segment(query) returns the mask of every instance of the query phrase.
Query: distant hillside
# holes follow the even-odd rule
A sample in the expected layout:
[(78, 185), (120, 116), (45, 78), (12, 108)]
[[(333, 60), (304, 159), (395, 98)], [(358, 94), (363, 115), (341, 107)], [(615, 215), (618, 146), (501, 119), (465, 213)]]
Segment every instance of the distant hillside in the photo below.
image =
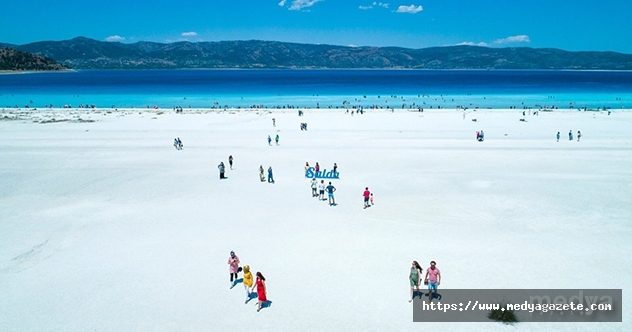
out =
[(290, 43), (269, 41), (256, 41), (188, 42), (164, 43), (142, 42), (127, 44), (115, 42), (103, 42), (78, 36), (72, 40), (39, 42), (17, 46), (20, 50), (44, 55), (75, 69), (139, 69), (180, 68), (396, 68), (419, 69), (560, 69), (603, 70), (632, 70), (632, 55), (610, 52), (571, 52), (555, 49), (513, 48), (492, 48), (473, 46), (455, 46), (412, 49), (393, 47), (352, 47)]
[(69, 69), (67, 67), (60, 64), (49, 58), (47, 58), (41, 55), (28, 53), (18, 50), (8, 48), (0, 49), (0, 70), (7, 71), (38, 71), (61, 70)]

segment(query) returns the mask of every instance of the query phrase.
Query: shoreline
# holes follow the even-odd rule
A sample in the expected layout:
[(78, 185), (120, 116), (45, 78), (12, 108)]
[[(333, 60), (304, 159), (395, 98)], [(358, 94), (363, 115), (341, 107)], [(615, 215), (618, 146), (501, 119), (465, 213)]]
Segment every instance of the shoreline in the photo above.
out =
[(331, 109), (303, 108), (287, 109), (265, 108), (199, 108), (182, 109), (180, 113), (173, 108), (167, 109), (155, 108), (97, 108), (93, 109), (83, 108), (22, 108), (14, 109), (0, 108), (0, 122), (7, 121), (30, 121), (36, 123), (58, 123), (62, 122), (79, 123), (88, 123), (101, 121), (109, 115), (117, 118), (136, 115), (145, 116), (152, 116), (152, 119), (156, 119), (160, 116), (176, 116), (218, 114), (218, 115), (255, 114), (262, 116), (278, 114), (291, 116), (296, 115), (300, 119), (305, 118), (296, 114), (300, 111), (304, 115), (342, 115), (352, 117), (360, 117), (376, 115), (397, 114), (418, 114), (419, 118), (425, 115), (451, 114), (468, 121), (477, 121), (475, 115), (498, 114), (508, 115), (513, 114), (522, 121), (527, 122), (532, 118), (547, 114), (570, 114), (585, 113), (602, 114), (606, 116), (615, 113), (629, 113), (630, 109), (617, 109), (603, 110), (589, 109), (584, 111), (572, 110), (549, 109), (535, 110), (499, 109), (476, 109), (472, 110), (444, 109), (427, 109), (422, 112), (408, 109), (364, 109), (361, 115), (358, 109), (350, 108)]

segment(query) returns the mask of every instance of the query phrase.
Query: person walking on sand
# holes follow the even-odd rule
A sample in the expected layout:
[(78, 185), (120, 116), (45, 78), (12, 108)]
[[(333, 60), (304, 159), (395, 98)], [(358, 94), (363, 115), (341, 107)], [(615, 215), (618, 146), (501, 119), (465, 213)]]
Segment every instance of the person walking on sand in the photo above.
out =
[(334, 163), (333, 166), (333, 171), (335, 175), (337, 172), (337, 167), (338, 169), (337, 163)]
[(335, 205), (336, 205), (334, 197), (334, 193), (336, 190), (336, 189), (332, 184), (330, 181), (328, 185), (326, 188), (326, 189), (328, 193), (329, 204), (330, 206)]
[(220, 179), (225, 179), (225, 166), (223, 162), (220, 162), (220, 164), (218, 166), (219, 171), (220, 175), (219, 174)]
[(307, 179), (307, 173), (310, 168), (309, 162), (306, 162), (304, 169), (305, 167), (305, 175)]
[(247, 298), (245, 302), (246, 305), (250, 300), (250, 296), (251, 294), (250, 289), (253, 285), (253, 278), (249, 265), (245, 265), (243, 268), (244, 275), (243, 280), (243, 284), (246, 292)]
[(577, 131), (577, 140), (579, 143), (581, 136), (581, 132), (579, 131)]
[(238, 257), (233, 250), (232, 252), (231, 250), (230, 255), (228, 261), (230, 275), (230, 279), (231, 285), (234, 285), (233, 277), (235, 281), (238, 279), (238, 274), (239, 264), (240, 262)]
[(433, 297), (437, 294), (437, 289), (440, 284), (441, 279), (441, 275), (439, 270), (436, 266), (436, 262), (431, 260), (430, 266), (426, 271), (425, 280), (424, 278), (424, 283), (428, 283), (429, 297), (429, 302), (432, 302)]
[(365, 209), (370, 206), (369, 203), (370, 196), (371, 194), (368, 188), (369, 187), (365, 187), (365, 191), (363, 192), (364, 202), (364, 209)]
[(572, 141), (573, 139), (573, 137), (572, 130), (570, 130), (568, 135), (569, 137), (569, 141)]
[(228, 162), (229, 160), (229, 164), (231, 171), (233, 168), (233, 156), (231, 155), (229, 155)]
[[(419, 293), (419, 287), (421, 278), (422, 270), (422, 269), (417, 261), (413, 261), (411, 269), (409, 274), (410, 290), (410, 298), (409, 302), (412, 302), (414, 297), (415, 291)], [(423, 294), (420, 294), (420, 299), (422, 295)]]
[(316, 162), (314, 171), (316, 172), (314, 173), (318, 173), (320, 171), (320, 167), (318, 162)]
[(316, 197), (318, 196), (317, 191), (317, 182), (316, 178), (312, 178), (311, 185), (312, 193), (312, 197)]
[(275, 118), (272, 118), (273, 126), (276, 127), (276, 122)]
[(264, 169), (262, 165), (260, 165), (259, 170), (260, 181), (263, 182), (265, 182), (266, 178), (265, 180)]
[(321, 182), (318, 186), (319, 192), (319, 200), (325, 200), (324, 197), (325, 187), (324, 180), (321, 180)]
[(269, 166), (268, 171), (268, 183), (273, 183), (275, 182), (273, 178), (273, 173), (272, 168), (273, 167)]
[(271, 142), (272, 140), (270, 136), (271, 135), (268, 135), (267, 140), (269, 145), (271, 146)]
[(370, 195), (370, 205), (373, 206), (374, 204), (374, 196), (372, 192)]
[(275, 137), (275, 142), (278, 147), (279, 144), (279, 137), (278, 133)]
[(560, 132), (558, 131), (556, 135), (557, 142), (559, 142), (560, 136)]
[(265, 283), (265, 277), (259, 272), (260, 271), (256, 272), (256, 280), (255, 284), (252, 288), (252, 292), (256, 286), (258, 299), (257, 306), (257, 311), (258, 313), (261, 309), (264, 303), (267, 302), (267, 289)]

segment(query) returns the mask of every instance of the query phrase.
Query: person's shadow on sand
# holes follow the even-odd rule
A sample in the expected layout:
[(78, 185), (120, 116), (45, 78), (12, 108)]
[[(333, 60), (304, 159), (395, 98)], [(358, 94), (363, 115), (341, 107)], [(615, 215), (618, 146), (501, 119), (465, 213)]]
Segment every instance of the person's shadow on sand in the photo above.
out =
[(272, 301), (268, 301), (270, 300), (266, 301), (262, 304), (261, 310), (262, 309), (271, 307), (272, 303)]
[[(442, 295), (438, 293), (433, 293), (433, 299), (437, 299), (439, 302), (442, 298)], [(425, 297), (427, 298), (429, 297), (429, 293), (425, 293), (425, 294), (422, 293), (424, 298)]]
[(240, 278), (235, 280), (230, 288), (231, 289), (232, 289), (238, 284), (243, 282), (243, 278)]
[(251, 292), (249, 295), (249, 296), (245, 303), (247, 304), (249, 302), (254, 299), (257, 299), (257, 295), (258, 296), (256, 292)]

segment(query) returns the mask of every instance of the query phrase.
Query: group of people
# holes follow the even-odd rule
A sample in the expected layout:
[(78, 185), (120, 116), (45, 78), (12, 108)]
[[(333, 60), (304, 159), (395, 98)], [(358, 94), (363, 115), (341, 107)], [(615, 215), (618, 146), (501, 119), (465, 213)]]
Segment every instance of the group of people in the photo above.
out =
[[(274, 182), (272, 167), (270, 166), (269, 165), (268, 172), (268, 179), (267, 177), (268, 183), (274, 184), (275, 180)], [(260, 165), (259, 170), (260, 181), (263, 182), (267, 181), (266, 180), (266, 178), (264, 174), (264, 169), (262, 165)]]
[[(432, 300), (437, 294), (437, 289), (440, 284), (441, 280), (441, 275), (440, 270), (436, 266), (436, 262), (431, 260), (430, 266), (426, 271), (424, 279), (424, 285), (428, 285), (428, 302), (432, 302)], [(416, 293), (418, 293), (420, 300), (424, 294), (419, 291), (420, 282), (423, 270), (417, 261), (413, 261), (412, 264), (409, 275), (410, 289), (410, 298), (409, 302), (412, 302)]]
[(484, 141), (484, 133), (482, 129), (479, 133), (479, 131), (476, 132), (476, 137), (477, 141), (482, 142)]
[[(319, 184), (316, 179), (317, 178), (313, 178), (310, 185), (312, 190), (312, 197), (318, 197), (320, 201), (325, 201), (324, 195), (326, 190), (328, 194), (328, 201), (330, 206), (336, 206), (334, 195), (334, 193), (336, 190), (335, 186), (332, 185), (332, 182), (329, 182), (326, 186), (324, 180), (321, 180)], [(317, 192), (318, 189), (318, 194)]]
[(230, 274), (231, 289), (238, 283), (238, 273), (243, 271), (243, 283), (247, 297), (245, 303), (246, 304), (253, 298), (251, 297), (256, 287), (257, 305), (257, 311), (258, 313), (267, 301), (267, 288), (265, 282), (265, 278), (260, 271), (256, 272), (256, 280), (253, 280), (253, 278), (249, 265), (244, 265), (243, 268), (239, 266), (240, 262), (239, 257), (232, 250), (228, 259), (229, 270)]
[[(280, 140), (278, 133), (275, 137), (275, 141), (276, 145), (279, 145), (279, 138)], [(268, 135), (267, 140), (269, 145), (271, 145), (272, 139), (270, 135)]]
[[(225, 175), (225, 165), (222, 160), (218, 166), (219, 171), (220, 175), (219, 174), (220, 181), (221, 179), (225, 179), (227, 178)], [(231, 171), (233, 168), (233, 162), (234, 160), (232, 155), (229, 155), (228, 160)]]
[[(573, 139), (573, 133), (571, 129), (568, 134), (569, 141), (572, 141)], [(579, 142), (582, 136), (581, 131), (577, 131), (577, 141)], [(560, 137), (560, 132), (557, 132), (556, 136), (557, 142), (559, 142), (561, 135)]]
[[(320, 172), (320, 166), (318, 162), (316, 162), (314, 168), (314, 172), (316, 173)], [(334, 163), (332, 169), (334, 173), (337, 173), (337, 169), (338, 169), (337, 163)], [(306, 162), (305, 165), (305, 171), (307, 172), (311, 167), (309, 164), (309, 162)]]
[(179, 137), (178, 137), (174, 139), (174, 147), (178, 150), (182, 150), (183, 146), (182, 142)]

